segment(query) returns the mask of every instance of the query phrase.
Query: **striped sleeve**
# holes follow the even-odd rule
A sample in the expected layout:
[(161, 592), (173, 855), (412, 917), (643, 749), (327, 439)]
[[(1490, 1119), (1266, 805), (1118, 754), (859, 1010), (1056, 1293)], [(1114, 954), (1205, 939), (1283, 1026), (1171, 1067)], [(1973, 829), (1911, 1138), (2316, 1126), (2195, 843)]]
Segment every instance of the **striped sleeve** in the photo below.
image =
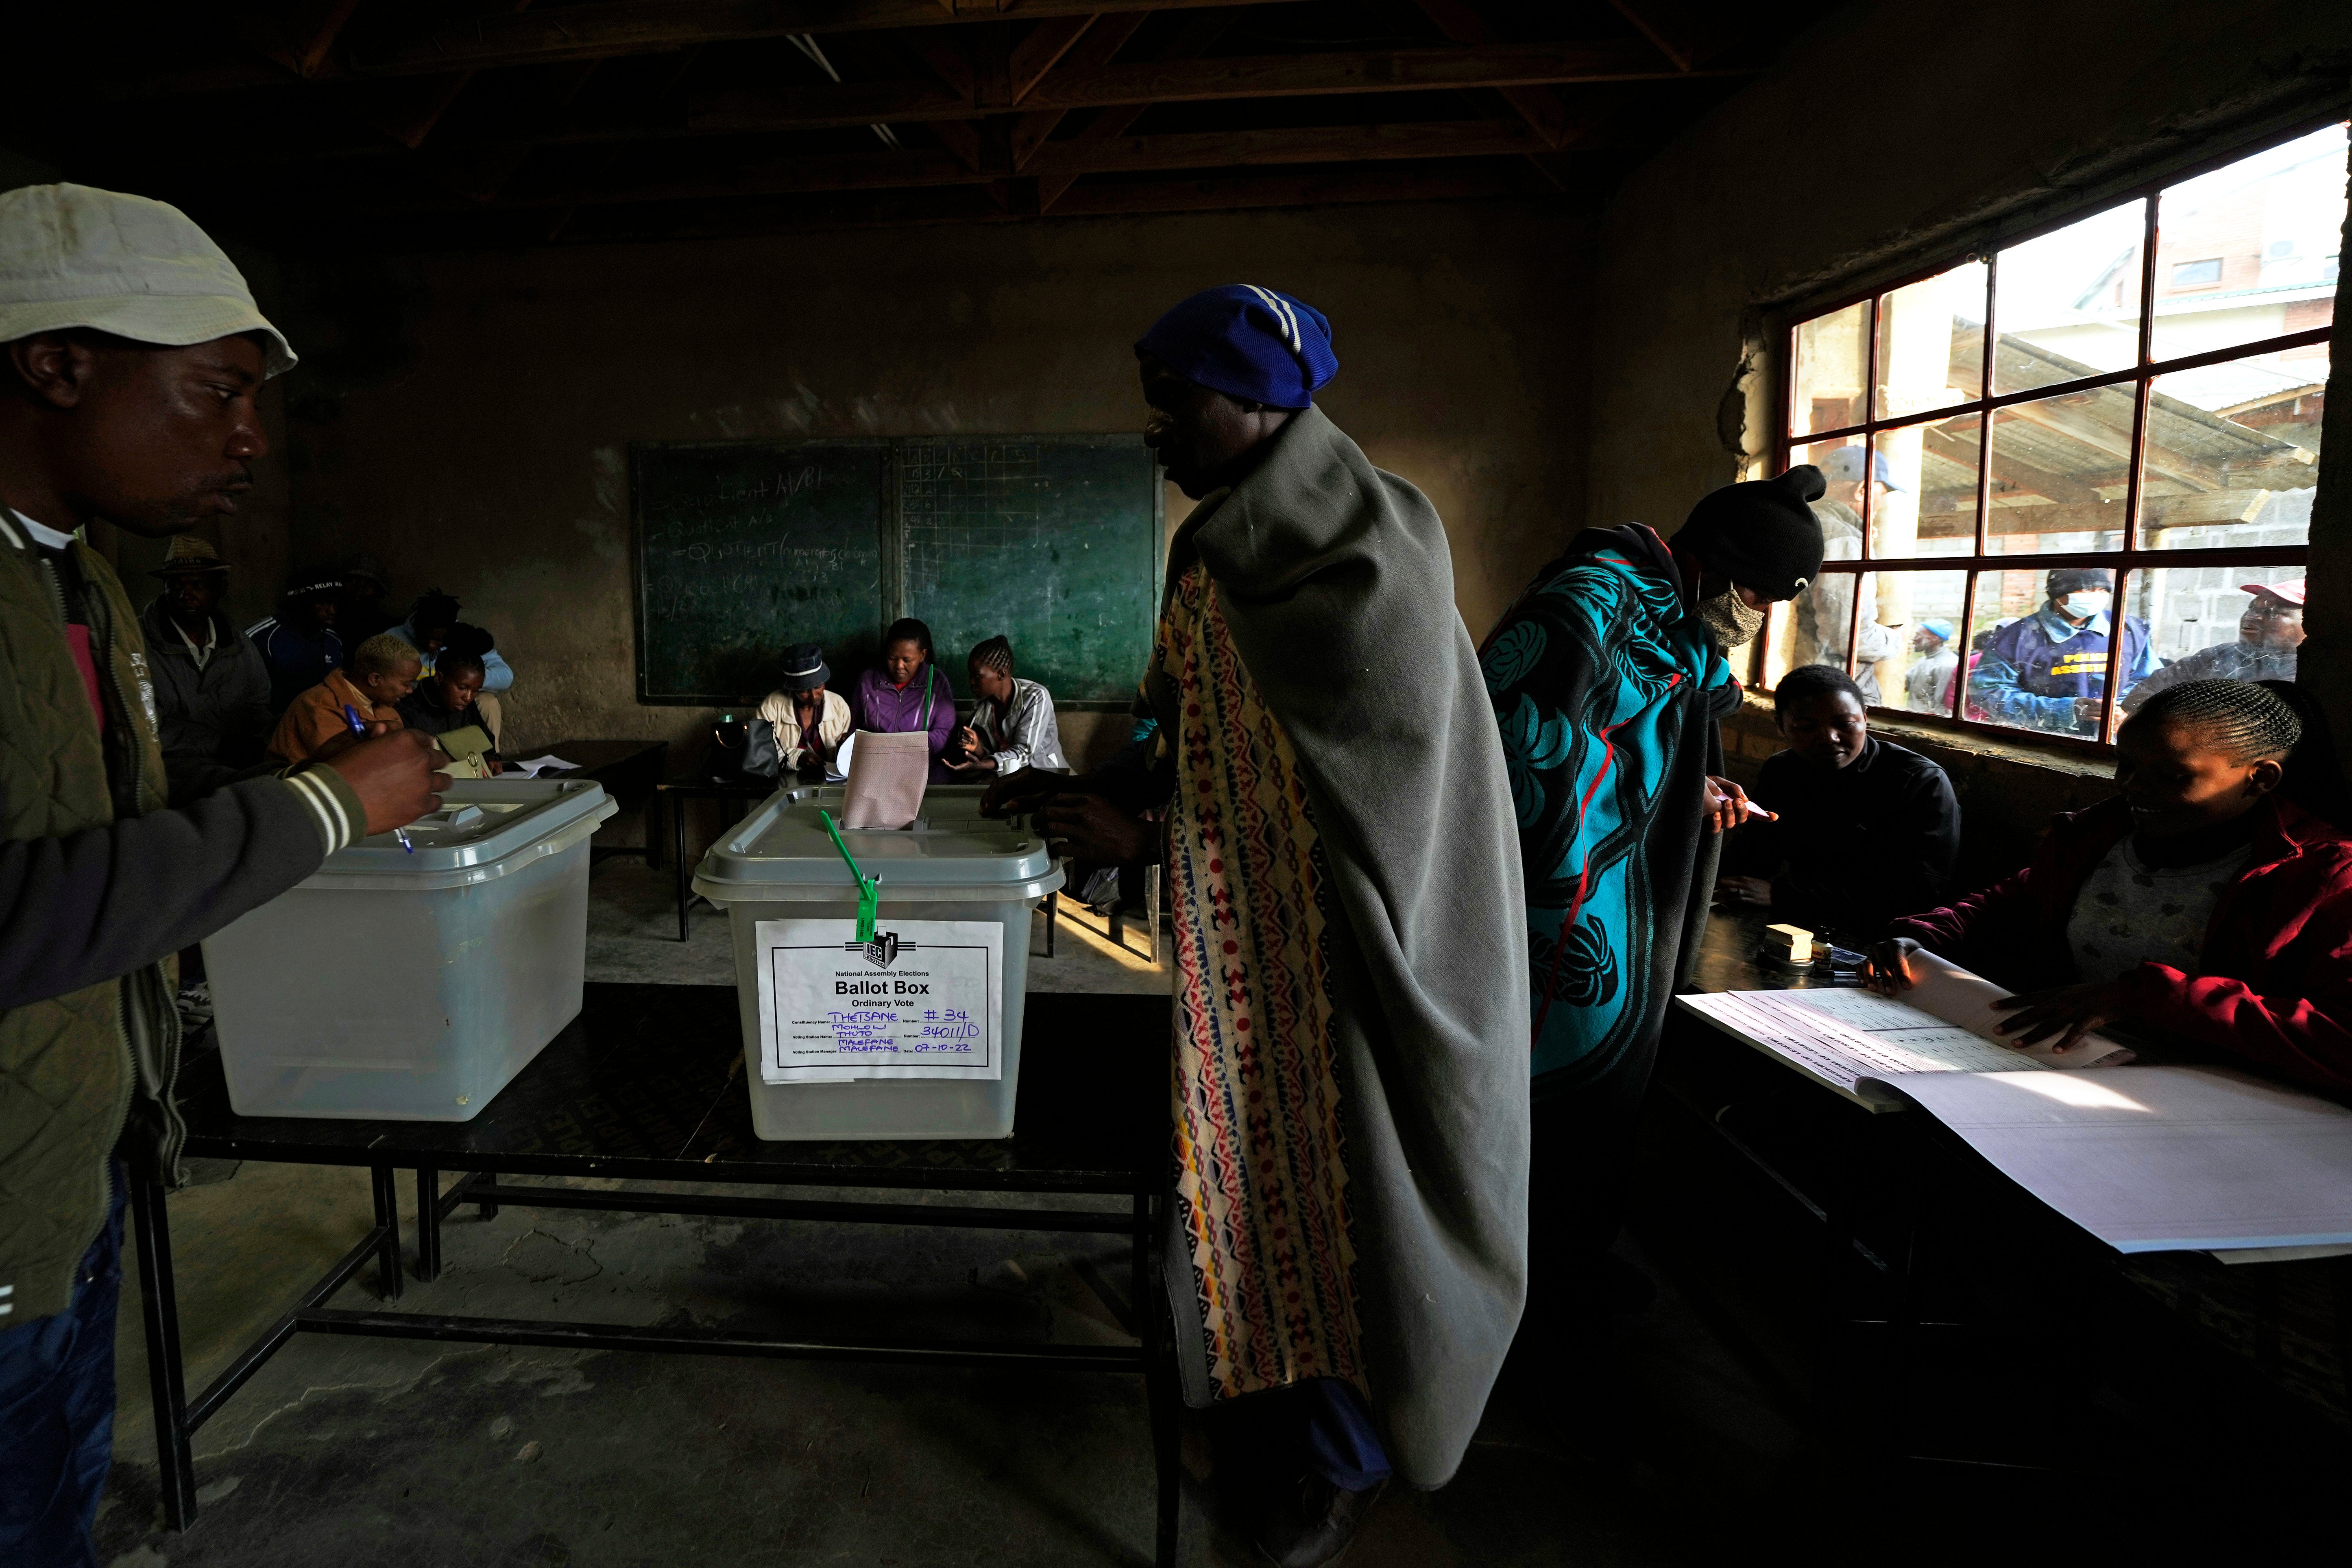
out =
[(307, 809), (322, 835), (326, 854), (331, 854), (365, 836), (366, 815), (364, 806), (351, 785), (332, 768), (299, 764), (278, 776)]

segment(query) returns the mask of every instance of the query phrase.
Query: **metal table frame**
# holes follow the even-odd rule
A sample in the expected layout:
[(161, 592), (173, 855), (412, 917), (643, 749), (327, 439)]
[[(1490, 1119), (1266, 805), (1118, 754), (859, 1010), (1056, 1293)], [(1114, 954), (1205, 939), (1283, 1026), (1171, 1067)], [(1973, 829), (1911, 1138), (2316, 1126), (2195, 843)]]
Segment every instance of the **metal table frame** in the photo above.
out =
[[(197, 1516), (192, 1436), (298, 1333), (359, 1335), (487, 1344), (951, 1366), (1016, 1365), (1139, 1374), (1145, 1382), (1157, 1491), (1154, 1561), (1164, 1568), (1176, 1563), (1181, 1505), (1176, 1376), (1158, 1267), (1165, 1209), (1160, 1194), (1133, 1181), (1115, 1192), (1097, 1171), (942, 1170), (920, 1163), (865, 1168), (790, 1159), (614, 1158), (540, 1152), (503, 1154), (494, 1169), (467, 1170), (446, 1193), (440, 1190), (451, 1123), (304, 1121), (216, 1115), (198, 1125), (201, 1107), (191, 1117), (189, 1156), (367, 1167), (372, 1175), (373, 1226), (193, 1400), (186, 1394), (163, 1189), (150, 1180), (132, 1179), (130, 1195), (155, 1415), (163, 1510), (171, 1528), (184, 1531)], [(384, 1301), (401, 1298), (403, 1265), (395, 1172), (415, 1171), (419, 1220), (415, 1272), (423, 1282), (437, 1279), (442, 1264), (441, 1225), (468, 1204), (488, 1220), (505, 1205), (742, 1218), (1125, 1235), (1132, 1247), (1135, 1347), (866, 1337), (855, 1340), (650, 1329), (593, 1321), (495, 1319), (328, 1305), (373, 1259)], [(1033, 1209), (520, 1185), (501, 1174), (900, 1191), (1074, 1193), (1125, 1197), (1125, 1209)], [(611, 987), (607, 991), (725, 991), (732, 1017), (732, 987)], [(269, 1131), (291, 1126), (309, 1135), (298, 1152)], [(556, 1054), (552, 1046), (506, 1092), (518, 1090)], [(946, 1146), (862, 1144), (862, 1153)], [(745, 1092), (731, 1077), (725, 1085), (739, 1104)], [(226, 1110), (224, 1090), (208, 1097)]]
[(668, 816), (679, 942), (688, 941), (688, 916), (692, 898), (690, 881), (694, 868), (687, 858), (687, 831), (685, 802), (697, 798), (755, 803), (763, 800), (781, 787), (776, 779), (747, 779), (737, 781), (683, 781), (661, 784), (653, 795)]

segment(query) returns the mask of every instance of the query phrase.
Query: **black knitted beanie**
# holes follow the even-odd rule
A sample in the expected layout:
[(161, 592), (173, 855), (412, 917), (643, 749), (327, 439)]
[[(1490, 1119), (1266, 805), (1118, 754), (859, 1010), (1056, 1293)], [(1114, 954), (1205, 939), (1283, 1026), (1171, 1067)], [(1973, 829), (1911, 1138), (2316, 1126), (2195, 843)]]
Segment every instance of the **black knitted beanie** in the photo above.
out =
[(1808, 503), (1822, 498), (1827, 486), (1820, 468), (1801, 464), (1773, 479), (1731, 484), (1702, 497), (1671, 542), (1738, 584), (1776, 600), (1792, 598), (1819, 575), (1823, 555), (1822, 531)]

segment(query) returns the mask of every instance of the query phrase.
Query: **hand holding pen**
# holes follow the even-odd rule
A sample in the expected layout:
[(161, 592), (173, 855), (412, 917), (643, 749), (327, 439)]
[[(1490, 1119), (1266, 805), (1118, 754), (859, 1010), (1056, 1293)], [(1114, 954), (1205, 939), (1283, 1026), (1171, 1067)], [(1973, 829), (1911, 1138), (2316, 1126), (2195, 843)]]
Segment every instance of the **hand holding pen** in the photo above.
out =
[[(371, 732), (367, 722), (363, 721), (352, 704), (343, 704), (341, 710), (354, 742), (366, 740)], [(394, 827), (392, 831), (394, 837), (405, 853), (413, 855), (415, 850), (404, 827)]]
[(1778, 815), (1749, 800), (1741, 786), (1729, 779), (1708, 774), (1703, 795), (1703, 818), (1711, 832), (1727, 832), (1738, 826), (1751, 816), (1777, 821)]

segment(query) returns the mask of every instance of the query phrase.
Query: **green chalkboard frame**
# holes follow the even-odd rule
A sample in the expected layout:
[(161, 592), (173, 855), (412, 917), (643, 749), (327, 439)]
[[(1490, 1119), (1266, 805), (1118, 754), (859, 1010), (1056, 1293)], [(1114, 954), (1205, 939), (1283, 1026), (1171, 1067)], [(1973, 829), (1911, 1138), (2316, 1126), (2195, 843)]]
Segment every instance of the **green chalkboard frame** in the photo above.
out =
[[(630, 444), (633, 624), (639, 703), (656, 706), (742, 706), (759, 700), (767, 691), (682, 691), (656, 689), (646, 615), (650, 584), (645, 510), (646, 468), (668, 454), (753, 454), (765, 450), (781, 456), (832, 449), (879, 450), (881, 468), (877, 506), (876, 542), (879, 568), (872, 635), (875, 644), (888, 623), (909, 613), (907, 588), (908, 525), (900, 484), (908, 450), (951, 443), (1129, 449), (1148, 458), (1140, 434), (992, 433), (956, 432), (880, 437), (817, 438), (801, 441), (638, 442)], [(1164, 469), (1153, 459), (1149, 469), (1150, 583), (1138, 642), (1146, 654), (1164, 586), (1166, 526)], [(1055, 706), (1065, 711), (1126, 711), (1132, 694), (1066, 696), (1056, 690)], [(844, 685), (871, 653), (871, 644), (854, 650), (836, 674)], [(959, 704), (969, 707), (969, 692)]]

